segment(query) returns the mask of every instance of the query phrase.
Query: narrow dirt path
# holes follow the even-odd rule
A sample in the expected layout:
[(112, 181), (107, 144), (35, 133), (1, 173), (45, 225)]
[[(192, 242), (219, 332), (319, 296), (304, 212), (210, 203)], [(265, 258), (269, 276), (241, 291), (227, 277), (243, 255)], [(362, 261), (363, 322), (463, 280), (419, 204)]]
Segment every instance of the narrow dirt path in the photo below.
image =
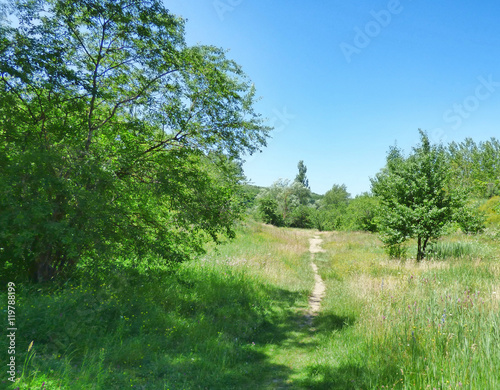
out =
[(315, 236), (309, 239), (310, 244), (309, 251), (311, 254), (311, 266), (314, 272), (315, 284), (311, 295), (309, 298), (309, 309), (306, 315), (307, 326), (312, 326), (313, 319), (318, 313), (320, 309), (321, 305), (321, 301), (324, 297), (326, 288), (324, 283), (321, 277), (318, 272), (318, 268), (314, 261), (315, 254), (321, 252), (326, 252), (321, 247), (322, 240), (319, 236)]
[[(309, 249), (311, 261), (311, 266), (314, 272), (315, 283), (311, 294), (308, 300), (308, 307), (306, 311), (302, 306), (298, 311), (299, 317), (293, 317), (293, 326), (294, 330), (290, 331), (286, 342), (283, 342), (281, 346), (285, 351), (288, 347), (289, 353), (293, 354), (295, 359), (306, 358), (309, 356), (307, 351), (301, 349), (301, 345), (305, 349), (313, 341), (315, 329), (313, 326), (314, 317), (318, 315), (321, 307), (321, 302), (325, 295), (326, 287), (321, 277), (318, 272), (318, 266), (314, 263), (315, 253), (326, 252), (321, 246), (322, 240), (318, 234), (313, 237), (309, 238)], [(292, 380), (282, 377), (280, 378), (271, 378), (267, 387), (277, 390), (282, 390), (295, 388), (292, 384)], [(293, 365), (289, 367), (293, 370)]]

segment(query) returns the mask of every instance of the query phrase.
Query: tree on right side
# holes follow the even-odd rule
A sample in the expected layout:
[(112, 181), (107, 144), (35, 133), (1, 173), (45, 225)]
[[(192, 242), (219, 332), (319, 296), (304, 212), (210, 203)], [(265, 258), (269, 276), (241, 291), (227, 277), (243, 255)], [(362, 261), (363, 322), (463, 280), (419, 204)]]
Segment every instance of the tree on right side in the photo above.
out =
[(412, 153), (406, 158), (398, 147), (392, 147), (388, 153), (386, 166), (371, 181), (373, 194), (380, 199), (380, 203), (378, 220), (381, 237), (390, 254), (397, 255), (401, 253), (402, 244), (409, 239), (414, 237), (417, 241), (417, 262), (425, 257), (427, 247), (430, 241), (438, 238), (442, 235), (443, 229), (454, 217), (464, 204), (464, 197), (456, 190), (449, 186), (450, 177), (444, 147), (431, 145), (428, 136), (420, 129), (421, 144), (414, 148)]

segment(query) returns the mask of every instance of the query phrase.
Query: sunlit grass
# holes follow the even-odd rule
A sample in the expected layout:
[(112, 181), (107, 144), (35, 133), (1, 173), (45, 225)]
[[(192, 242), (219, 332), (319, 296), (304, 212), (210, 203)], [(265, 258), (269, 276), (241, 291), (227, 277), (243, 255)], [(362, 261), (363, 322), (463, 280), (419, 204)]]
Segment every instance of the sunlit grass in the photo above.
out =
[[(16, 319), (19, 331), (16, 342), (19, 382), (6, 388), (13, 389), (235, 389), (493, 389), (500, 388), (500, 242), (488, 232), (480, 236), (450, 235), (439, 242), (434, 256), (420, 263), (411, 258), (414, 243), (409, 244), (408, 259), (389, 259), (376, 235), (365, 233), (320, 233), (308, 230), (283, 229), (250, 222), (241, 227), (237, 240), (216, 248), (209, 248), (207, 254), (174, 270), (153, 270), (146, 274), (129, 267), (119, 267), (99, 280), (71, 282), (63, 286), (19, 286)], [(314, 281), (308, 238), (320, 234), (326, 252), (313, 255), (326, 287), (326, 295), (310, 329), (304, 316)], [(5, 299), (0, 295), (0, 312), (4, 311)], [(1, 377), (1, 386), (10, 385)], [(27, 350), (32, 340), (33, 346), (29, 354)], [(3, 338), (0, 348), (6, 350)]]
[(497, 252), (477, 238), (463, 236), (446, 238), (439, 246), (442, 255), (435, 257), (443, 260), (430, 260), (417, 263), (414, 259), (396, 260), (385, 258), (378, 248), (376, 237), (368, 234), (354, 235), (340, 233), (328, 237), (324, 247), (329, 249), (329, 261), (321, 263), (322, 276), (327, 280), (329, 295), (324, 303), (324, 316), (340, 314), (352, 319), (350, 325), (330, 334), (320, 334), (323, 356), (314, 358), (310, 368), (317, 374), (303, 381), (307, 388), (405, 388), (409, 389), (446, 388), (491, 389), (500, 387), (500, 322), (498, 292), (499, 287), (499, 272)]

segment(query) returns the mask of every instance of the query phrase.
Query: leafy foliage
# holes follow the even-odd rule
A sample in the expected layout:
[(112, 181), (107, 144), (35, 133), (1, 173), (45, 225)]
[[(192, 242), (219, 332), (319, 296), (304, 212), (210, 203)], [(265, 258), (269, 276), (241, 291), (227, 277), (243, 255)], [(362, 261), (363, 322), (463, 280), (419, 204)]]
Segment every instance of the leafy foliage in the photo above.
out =
[(447, 223), (452, 221), (456, 212), (462, 205), (462, 198), (457, 192), (450, 189), (449, 184), (449, 172), (443, 148), (439, 146), (431, 145), (427, 135), (421, 130), (421, 145), (415, 148), (410, 156), (404, 157), (401, 151), (394, 147), (390, 149), (387, 159), (387, 165), (372, 181), (372, 191), (380, 200), (379, 226), (382, 240), (392, 251), (410, 238), (416, 238), (418, 242), (417, 255), (417, 261), (424, 258), (427, 245), (431, 239), (438, 239)]
[(489, 198), (496, 195), (500, 195), (500, 141), (494, 138), (484, 142), (475, 143), (472, 139), (468, 138), (460, 143), (451, 143), (448, 148), (448, 159), (450, 163), (450, 168), (452, 172), (453, 184), (456, 187), (463, 188), (474, 197)]
[(344, 228), (346, 224), (346, 211), (349, 201), (350, 194), (348, 193), (345, 185), (340, 185), (334, 184), (330, 190), (326, 192), (324, 196), (317, 202), (317, 208), (314, 219), (316, 228), (320, 230), (340, 230)]
[(333, 207), (334, 208), (338, 208), (345, 209), (349, 202), (350, 195), (347, 191), (346, 184), (339, 185), (335, 183), (330, 190), (326, 192), (321, 202), (325, 207), (329, 208)]
[(315, 209), (309, 206), (301, 205), (295, 208), (292, 212), (289, 217), (288, 224), (290, 227), (303, 228), (313, 228), (313, 218)]
[(303, 160), (300, 160), (297, 167), (299, 171), (295, 179), (295, 181), (303, 185), (305, 188), (310, 189), (308, 180), (306, 176), (307, 168), (305, 165)]
[[(296, 181), (292, 182), (288, 180), (279, 179), (270, 187), (261, 191), (257, 198), (258, 209), (264, 222), (270, 223), (276, 226), (308, 227), (302, 224), (310, 219), (305, 217), (309, 207), (302, 205), (300, 200), (305, 191), (309, 191), (303, 185)], [(301, 211), (295, 211), (300, 207)], [(309, 225), (308, 221), (305, 225)]]
[(455, 218), (461, 229), (464, 233), (469, 234), (476, 234), (481, 232), (485, 230), (486, 217), (485, 213), (480, 210), (476, 205), (471, 204), (463, 207), (457, 214)]
[(487, 201), (479, 207), (479, 212), (484, 214), (486, 218), (485, 225), (491, 226), (500, 225), (500, 196), (494, 196)]
[(346, 218), (345, 225), (348, 230), (355, 230), (373, 232), (377, 232), (376, 211), (378, 204), (378, 199), (372, 195), (367, 193), (365, 193), (354, 197), (356, 198), (350, 200), (346, 210)]
[(270, 196), (263, 196), (258, 198), (258, 209), (262, 219), (264, 223), (272, 224), (272, 225), (280, 227), (280, 226), (284, 226), (283, 216), (279, 213), (278, 208), (279, 206), (277, 201)]
[(4, 18), (0, 28), (0, 239), (2, 243), (0, 269), (11, 270), (13, 275), (30, 275), (35, 279), (43, 279), (74, 266), (83, 255), (110, 260), (119, 253), (133, 253), (141, 257), (160, 257), (167, 261), (181, 261), (202, 249), (202, 243), (209, 238), (216, 240), (220, 234), (233, 236), (233, 222), (241, 213), (237, 187), (242, 177), (238, 159), (244, 153), (252, 153), (264, 145), (268, 130), (253, 109), (255, 90), (238, 65), (227, 58), (222, 50), (211, 46), (188, 47), (184, 41), (184, 21), (168, 12), (160, 1), (97, 0), (70, 2), (60, 0), (14, 1), (10, 10), (20, 25), (13, 29)]

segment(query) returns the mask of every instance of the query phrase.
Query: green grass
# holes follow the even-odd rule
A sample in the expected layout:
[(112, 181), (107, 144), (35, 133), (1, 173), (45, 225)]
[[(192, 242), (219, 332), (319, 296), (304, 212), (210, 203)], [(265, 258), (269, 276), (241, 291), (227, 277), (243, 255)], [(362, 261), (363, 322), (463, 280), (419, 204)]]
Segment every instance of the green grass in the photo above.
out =
[[(380, 253), (379, 244), (374, 236), (366, 234), (357, 235), (340, 233), (329, 237), (324, 247), (329, 249), (330, 262), (320, 262), (321, 272), (330, 293), (325, 301), (323, 316), (343, 314), (349, 318), (345, 326), (329, 335), (322, 333), (317, 335), (323, 351), (311, 360), (310, 371), (316, 375), (303, 379), (302, 386), (311, 389), (345, 389), (352, 388), (375, 389), (387, 388), (404, 389), (443, 389), (447, 388), (492, 389), (500, 388), (500, 320), (498, 295), (500, 291), (498, 258), (491, 247), (476, 238), (450, 237), (439, 245), (444, 260), (418, 263), (413, 260), (389, 260)], [(476, 240), (472, 243), (453, 242), (458, 238), (463, 241)], [(475, 258), (480, 252), (485, 255)]]
[[(5, 376), (0, 378), (0, 388), (23, 389), (381, 389), (500, 389), (500, 242), (488, 233), (476, 237), (457, 234), (442, 239), (435, 248), (437, 255), (427, 261), (389, 259), (376, 236), (368, 233), (322, 233), (324, 252), (313, 257), (328, 290), (311, 330), (305, 320), (308, 296), (314, 284), (307, 241), (315, 232), (295, 229), (280, 229), (250, 222), (241, 228), (237, 239), (175, 270), (159, 270), (147, 273), (123, 266), (102, 279), (59, 286), (17, 286), (17, 358), (20, 381), (9, 387)], [(0, 296), (0, 312), (6, 309), (4, 292)], [(1, 338), (0, 351), (7, 351), (6, 339)], [(34, 347), (27, 353), (31, 340)]]
[[(16, 342), (19, 382), (7, 388), (34, 389), (201, 389), (264, 388), (276, 375), (286, 377), (288, 368), (269, 362), (262, 347), (286, 339), (289, 320), (298, 308), (307, 306), (307, 295), (312, 286), (312, 273), (303, 258), (307, 248), (307, 233), (282, 231), (254, 224), (241, 230), (238, 239), (197, 260), (184, 264), (174, 272), (161, 271), (144, 275), (131, 269), (118, 269), (98, 283), (76, 283), (63, 286), (18, 286), (16, 320), (18, 329)], [(6, 295), (1, 295), (0, 313), (5, 311)], [(0, 350), (8, 351), (4, 336), (0, 342)], [(0, 388), (8, 387), (4, 374), (0, 380)], [(30, 360), (25, 368), (20, 363), (29, 355)], [(28, 355), (27, 349), (32, 340), (34, 344)]]

